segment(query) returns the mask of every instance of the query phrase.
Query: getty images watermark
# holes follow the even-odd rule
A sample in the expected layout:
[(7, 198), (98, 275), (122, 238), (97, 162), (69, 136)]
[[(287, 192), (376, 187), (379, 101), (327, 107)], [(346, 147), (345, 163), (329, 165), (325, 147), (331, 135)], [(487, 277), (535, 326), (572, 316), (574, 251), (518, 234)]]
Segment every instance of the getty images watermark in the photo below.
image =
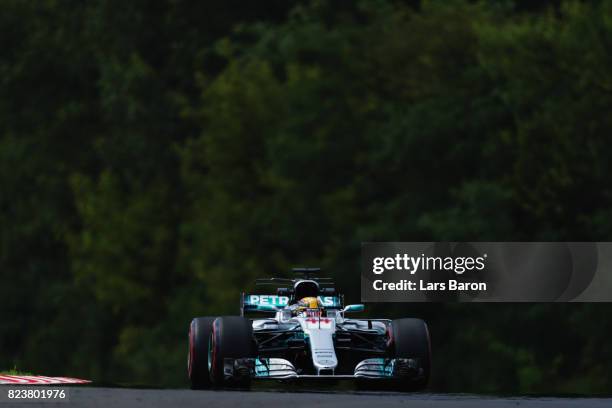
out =
[[(372, 272), (377, 275), (381, 275), (386, 271), (403, 271), (414, 276), (418, 271), (441, 271), (452, 272), (458, 275), (462, 275), (466, 272), (481, 271), (485, 269), (486, 254), (476, 257), (426, 256), (422, 254), (416, 257), (405, 254), (397, 254), (393, 257), (374, 257), (372, 264)], [(378, 291), (392, 290), (427, 291), (441, 291), (445, 290), (454, 291), (463, 291), (468, 290), (487, 291), (487, 282), (462, 282), (451, 278), (446, 282), (429, 282), (423, 279), (414, 280), (402, 279), (397, 282), (386, 282), (382, 279), (374, 279), (373, 288)]]
[(605, 302), (612, 301), (612, 243), (604, 242), (385, 242), (362, 243), (362, 302), (429, 302), (434, 301), (449, 302), (454, 301), (539, 302), (562, 301)]

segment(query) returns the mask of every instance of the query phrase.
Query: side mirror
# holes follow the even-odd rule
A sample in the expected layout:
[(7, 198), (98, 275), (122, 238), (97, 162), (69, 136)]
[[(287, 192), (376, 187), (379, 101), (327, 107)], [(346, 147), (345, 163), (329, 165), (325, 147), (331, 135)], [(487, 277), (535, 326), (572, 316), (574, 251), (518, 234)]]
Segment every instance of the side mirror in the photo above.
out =
[(363, 304), (351, 304), (353, 305), (348, 305), (341, 311), (344, 312), (360, 312), (364, 311), (365, 308)]

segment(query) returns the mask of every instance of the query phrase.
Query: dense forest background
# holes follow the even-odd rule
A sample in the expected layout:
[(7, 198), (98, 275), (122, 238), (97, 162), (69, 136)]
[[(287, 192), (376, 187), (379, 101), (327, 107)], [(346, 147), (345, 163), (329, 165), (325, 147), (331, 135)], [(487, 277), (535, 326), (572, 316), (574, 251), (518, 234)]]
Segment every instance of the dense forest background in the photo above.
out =
[[(0, 369), (14, 368), (50, 375), (73, 375), (105, 381), (171, 386), (186, 385), (187, 326), (192, 316), (237, 313), (239, 292), (252, 289), (254, 278), (288, 273), (294, 265), (320, 266), (337, 280), (350, 301), (359, 301), (359, 258), (361, 241), (610, 240), (612, 230), (612, 2), (407, 1), (153, 1), (7, 0), (0, 2), (0, 300)], [(434, 360), (433, 389), (452, 391), (559, 393), (610, 393), (612, 389), (612, 304), (386, 304), (368, 305), (370, 316), (419, 316), (428, 320), (433, 338)]]

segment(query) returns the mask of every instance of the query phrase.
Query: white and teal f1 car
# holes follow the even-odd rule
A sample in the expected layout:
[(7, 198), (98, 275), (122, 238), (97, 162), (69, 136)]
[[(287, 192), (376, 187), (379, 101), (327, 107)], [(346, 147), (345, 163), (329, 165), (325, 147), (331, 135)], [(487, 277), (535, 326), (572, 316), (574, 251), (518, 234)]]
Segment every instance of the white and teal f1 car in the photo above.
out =
[[(276, 289), (276, 294), (270, 295), (242, 294), (240, 316), (198, 317), (192, 320), (189, 331), (188, 373), (192, 388), (198, 389), (221, 386), (244, 386), (255, 380), (340, 379), (352, 379), (361, 384), (385, 384), (401, 390), (419, 390), (425, 388), (429, 379), (431, 352), (428, 328), (424, 321), (415, 318), (391, 319), (348, 319), (347, 314), (365, 310), (363, 305), (343, 305), (343, 296), (337, 293), (330, 278), (316, 278), (317, 268), (293, 269), (300, 277), (293, 279), (274, 278), (257, 280), (258, 285), (287, 285)], [(250, 318), (247, 315), (267, 313), (270, 317)]]

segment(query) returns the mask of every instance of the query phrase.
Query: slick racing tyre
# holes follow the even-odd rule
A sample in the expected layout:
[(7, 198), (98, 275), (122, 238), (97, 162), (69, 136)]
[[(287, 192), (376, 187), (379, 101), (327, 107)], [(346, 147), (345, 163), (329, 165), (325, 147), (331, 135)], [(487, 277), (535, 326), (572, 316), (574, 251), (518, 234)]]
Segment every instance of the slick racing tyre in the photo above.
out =
[(225, 379), (224, 370), (225, 359), (232, 359), (251, 358), (256, 357), (256, 348), (253, 336), (252, 322), (248, 319), (240, 316), (227, 316), (217, 318), (213, 323), (209, 345), (209, 367), (210, 379), (213, 385), (218, 386), (247, 386), (250, 382), (250, 377), (246, 376), (239, 378)]
[(426, 324), (423, 320), (414, 318), (395, 319), (392, 323), (392, 338), (393, 356), (397, 359), (416, 359), (418, 362), (418, 375), (410, 374), (406, 374), (406, 377), (399, 380), (397, 387), (402, 390), (407, 391), (417, 391), (425, 389), (429, 380), (431, 369), (431, 352), (429, 332)]
[(199, 317), (193, 319), (190, 325), (189, 332), (188, 374), (191, 384), (191, 389), (204, 389), (209, 388), (211, 384), (208, 367), (208, 359), (209, 341), (213, 323), (216, 317)]

